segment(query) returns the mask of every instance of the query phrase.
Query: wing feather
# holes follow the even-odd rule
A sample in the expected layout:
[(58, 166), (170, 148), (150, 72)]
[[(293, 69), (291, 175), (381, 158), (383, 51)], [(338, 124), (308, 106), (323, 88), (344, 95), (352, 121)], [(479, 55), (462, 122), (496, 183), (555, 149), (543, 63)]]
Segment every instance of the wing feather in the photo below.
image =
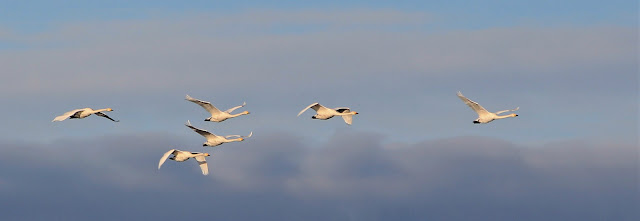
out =
[(217, 136), (217, 135), (211, 133), (205, 130), (197, 128), (191, 125), (190, 121), (186, 121), (188, 122), (184, 125), (186, 126), (193, 130), (197, 133), (203, 136), (208, 139), (211, 139)]
[(172, 150), (167, 151), (161, 158), (158, 165), (158, 169), (160, 169), (163, 164), (169, 156), (170, 155), (174, 153), (174, 152), (178, 150), (174, 149), (170, 149)]
[(82, 111), (83, 111), (87, 108), (83, 108), (81, 109), (77, 109), (70, 111), (67, 112), (59, 116), (55, 117), (52, 121), (53, 122), (58, 121), (62, 121), (68, 118), (73, 115), (77, 112)]
[(197, 104), (204, 108), (206, 110), (212, 115), (221, 113), (221, 111), (214, 106), (209, 102), (200, 100), (193, 98), (188, 95), (186, 95), (185, 99), (192, 102)]
[(352, 123), (352, 119), (353, 115), (342, 115), (342, 117), (346, 124), (347, 123), (349, 125), (353, 124)]
[(115, 120), (111, 118), (107, 115), (103, 113), (99, 112), (96, 112), (95, 115), (102, 117), (104, 117), (115, 122), (119, 122), (119, 120)]
[(458, 92), (457, 95), (461, 100), (476, 112), (479, 116), (489, 114), (489, 112), (484, 108), (476, 102), (473, 101), (467, 98), (460, 92)]
[(299, 113), (297, 116), (299, 116), (308, 109), (311, 108), (315, 110), (317, 112), (321, 109), (329, 109), (327, 108), (316, 102), (317, 103), (314, 103), (305, 108), (301, 111)]
[(196, 156), (195, 158), (199, 165), (202, 171), (203, 175), (208, 175), (208, 166), (206, 160), (204, 156)]

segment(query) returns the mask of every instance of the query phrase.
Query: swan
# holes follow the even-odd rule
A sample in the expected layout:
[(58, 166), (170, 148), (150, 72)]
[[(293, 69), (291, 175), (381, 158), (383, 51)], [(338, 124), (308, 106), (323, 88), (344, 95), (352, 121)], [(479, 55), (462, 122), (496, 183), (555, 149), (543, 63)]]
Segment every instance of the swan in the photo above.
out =
[(519, 107), (516, 108), (511, 110), (504, 110), (493, 113), (488, 111), (476, 102), (473, 101), (467, 98), (459, 91), (457, 95), (462, 101), (470, 107), (477, 113), (479, 117), (475, 120), (472, 122), (475, 124), (485, 124), (497, 119), (509, 118), (512, 117), (517, 117), (518, 115), (514, 113), (506, 115), (497, 115), (506, 112), (515, 111), (519, 109)]
[(345, 107), (341, 107), (333, 109), (327, 108), (318, 103), (313, 103), (299, 112), (300, 113), (296, 116), (299, 116), (308, 109), (311, 108), (315, 110), (317, 112), (316, 115), (312, 116), (312, 119), (316, 119), (325, 120), (329, 119), (335, 116), (342, 116), (342, 117), (346, 124), (351, 125), (352, 123), (352, 116), (358, 114), (358, 112), (352, 112), (349, 108)]
[(231, 108), (223, 112), (218, 109), (209, 102), (200, 100), (193, 98), (188, 95), (186, 95), (186, 100), (190, 101), (199, 105), (209, 112), (212, 116), (204, 120), (205, 121), (221, 122), (227, 119), (249, 114), (248, 110), (237, 114), (231, 114), (231, 112), (246, 105), (246, 101), (245, 103), (244, 101), (242, 105)]
[[(190, 121), (186, 121), (188, 122), (185, 125), (199, 134), (205, 137), (208, 140), (202, 145), (205, 146), (209, 146), (211, 147), (220, 145), (224, 143), (232, 142), (236, 141), (238, 142), (242, 141), (246, 138), (248, 138), (252, 136), (252, 132), (247, 136), (233, 135), (223, 136), (219, 136), (211, 133), (205, 130), (197, 128), (191, 125)], [(230, 139), (230, 138), (234, 138), (235, 139)]]
[[(198, 163), (202, 171), (203, 175), (207, 175), (208, 173), (208, 168), (207, 163), (205, 157), (211, 156), (210, 155), (209, 153), (204, 153), (184, 151), (179, 150), (175, 149), (171, 149), (162, 156), (160, 160), (158, 165), (158, 169), (160, 169), (163, 164), (166, 160), (167, 158), (178, 162), (183, 162), (191, 158), (195, 158), (195, 159)], [(170, 158), (169, 157), (172, 153), (174, 156)]]
[(96, 116), (104, 117), (115, 122), (119, 122), (119, 120), (115, 120), (103, 113), (100, 112), (105, 111), (113, 111), (113, 109), (109, 108), (100, 109), (94, 110), (90, 108), (84, 108), (80, 109), (76, 109), (65, 113), (59, 116), (55, 117), (52, 121), (53, 122), (58, 121), (62, 121), (68, 118), (75, 119), (73, 118), (78, 118), (80, 119), (85, 118), (93, 114), (98, 115)]

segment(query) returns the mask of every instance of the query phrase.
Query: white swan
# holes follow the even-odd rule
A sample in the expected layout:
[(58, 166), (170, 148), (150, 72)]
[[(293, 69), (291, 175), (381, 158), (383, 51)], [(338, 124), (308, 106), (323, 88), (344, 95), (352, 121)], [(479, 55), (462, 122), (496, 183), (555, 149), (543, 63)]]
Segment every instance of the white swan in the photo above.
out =
[[(202, 129), (197, 128), (191, 125), (190, 121), (186, 121), (188, 122), (185, 125), (206, 138), (208, 140), (202, 145), (205, 146), (211, 146), (211, 147), (220, 145), (224, 143), (232, 142), (236, 141), (238, 142), (242, 141), (246, 138), (248, 138), (252, 136), (252, 132), (247, 136), (236, 135), (220, 136), (214, 134)], [(234, 139), (228, 139), (234, 137), (238, 137)]]
[(188, 95), (186, 95), (186, 100), (190, 101), (199, 105), (209, 112), (212, 116), (204, 120), (206, 121), (221, 122), (227, 119), (232, 118), (243, 115), (249, 114), (248, 110), (237, 114), (231, 114), (231, 112), (237, 109), (246, 105), (246, 101), (245, 103), (244, 101), (242, 105), (231, 108), (223, 112), (218, 109), (209, 102), (200, 100), (193, 98)]
[(80, 109), (76, 109), (65, 113), (59, 116), (55, 117), (52, 121), (53, 122), (58, 121), (62, 121), (68, 118), (75, 119), (73, 118), (78, 118), (80, 119), (85, 118), (93, 114), (98, 115), (96, 116), (104, 117), (115, 122), (120, 122), (117, 120), (115, 120), (103, 113), (100, 112), (105, 111), (112, 111), (114, 110), (110, 108), (100, 109), (94, 110), (90, 108), (84, 108)]
[(462, 101), (470, 107), (477, 113), (479, 117), (472, 123), (477, 124), (485, 124), (497, 119), (500, 119), (512, 117), (517, 117), (518, 115), (514, 113), (512, 114), (499, 116), (498, 114), (505, 113), (503, 112), (515, 111), (519, 109), (519, 107), (516, 108), (511, 110), (504, 110), (493, 113), (488, 111), (476, 102), (473, 101), (463, 96), (461, 92), (458, 92), (457, 95)]
[[(211, 155), (208, 153), (204, 153), (184, 151), (179, 150), (175, 149), (171, 149), (162, 156), (160, 160), (158, 165), (158, 169), (160, 169), (163, 164), (166, 160), (167, 158), (178, 162), (183, 162), (191, 158), (195, 158), (195, 159), (198, 163), (202, 171), (203, 175), (207, 175), (208, 173), (208, 168), (207, 163), (205, 157), (207, 157)], [(168, 158), (172, 153), (174, 156), (170, 158)]]
[(341, 107), (333, 109), (327, 108), (323, 106), (318, 103), (313, 103), (299, 112), (300, 113), (296, 116), (299, 116), (308, 109), (311, 108), (313, 109), (317, 112), (316, 115), (312, 116), (312, 119), (316, 119), (325, 120), (329, 119), (335, 116), (342, 116), (343, 120), (349, 125), (353, 124), (352, 123), (352, 116), (358, 114), (358, 113), (354, 111), (354, 112), (350, 111), (350, 109), (346, 107)]

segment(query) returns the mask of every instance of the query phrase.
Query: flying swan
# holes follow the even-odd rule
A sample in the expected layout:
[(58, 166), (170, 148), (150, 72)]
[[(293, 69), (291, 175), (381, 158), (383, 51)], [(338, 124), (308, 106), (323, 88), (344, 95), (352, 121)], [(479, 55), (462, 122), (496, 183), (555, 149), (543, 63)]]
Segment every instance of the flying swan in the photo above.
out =
[[(202, 145), (205, 146), (209, 146), (211, 147), (220, 145), (224, 143), (232, 142), (236, 141), (238, 142), (242, 141), (246, 138), (248, 138), (252, 136), (252, 132), (247, 136), (233, 135), (223, 136), (219, 136), (211, 133), (205, 130), (197, 128), (191, 125), (190, 121), (187, 121), (187, 122), (186, 126), (193, 130), (197, 133), (205, 137), (208, 140)], [(236, 137), (235, 139), (231, 139), (229, 138), (233, 138)]]
[[(183, 162), (191, 158), (195, 158), (195, 159), (198, 163), (202, 171), (203, 175), (207, 175), (208, 173), (208, 168), (207, 163), (205, 157), (207, 157), (211, 155), (208, 153), (204, 153), (184, 151), (179, 150), (175, 149), (171, 149), (162, 156), (160, 160), (158, 165), (158, 169), (160, 169), (163, 164), (166, 160), (167, 158), (178, 162)], [(169, 158), (169, 157), (172, 153), (174, 155), (173, 156)]]
[(316, 115), (312, 116), (312, 119), (316, 119), (325, 120), (329, 119), (335, 116), (342, 116), (343, 120), (349, 125), (353, 124), (352, 123), (352, 116), (358, 114), (358, 113), (354, 111), (354, 112), (350, 111), (350, 109), (346, 107), (341, 107), (333, 109), (327, 108), (323, 106), (318, 103), (313, 103), (299, 112), (300, 113), (296, 116), (299, 116), (308, 109), (311, 108), (317, 112)]
[(218, 109), (209, 102), (200, 100), (193, 98), (188, 95), (186, 95), (186, 100), (190, 101), (199, 105), (209, 112), (212, 116), (204, 120), (205, 121), (221, 122), (227, 119), (249, 114), (248, 110), (237, 114), (231, 114), (231, 112), (246, 105), (246, 101), (245, 103), (244, 101), (242, 105), (231, 108), (223, 112)]
[(458, 92), (457, 95), (462, 101), (470, 107), (477, 113), (479, 117), (472, 123), (477, 124), (485, 124), (497, 119), (500, 119), (512, 117), (517, 117), (518, 115), (514, 113), (500, 116), (496, 114), (498, 114), (505, 113), (503, 112), (515, 111), (519, 109), (519, 107), (516, 108), (511, 110), (504, 110), (493, 113), (488, 111), (476, 102), (473, 101), (467, 98), (460, 92)]
[(85, 118), (93, 114), (98, 115), (96, 116), (104, 117), (115, 122), (119, 122), (119, 120), (115, 120), (103, 113), (100, 112), (105, 111), (113, 111), (113, 109), (109, 108), (94, 110), (90, 108), (83, 108), (81, 109), (76, 109), (65, 113), (59, 116), (55, 117), (52, 121), (53, 122), (58, 121), (62, 121), (68, 118), (75, 119), (73, 118), (78, 118), (80, 119)]

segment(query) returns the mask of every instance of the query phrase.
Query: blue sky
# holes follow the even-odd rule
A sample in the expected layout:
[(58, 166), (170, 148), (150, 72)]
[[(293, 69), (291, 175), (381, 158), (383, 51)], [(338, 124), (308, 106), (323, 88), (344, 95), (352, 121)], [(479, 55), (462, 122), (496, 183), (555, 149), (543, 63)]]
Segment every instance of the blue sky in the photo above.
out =
[[(83, 220), (96, 217), (83, 213), (68, 218), (63, 211), (98, 197), (108, 199), (98, 205), (143, 219), (128, 208), (155, 214), (163, 195), (175, 187), (189, 189), (188, 194), (205, 193), (199, 201), (174, 206), (207, 210), (226, 219), (305, 220), (424, 220), (427, 215), (436, 220), (468, 220), (469, 216), (501, 221), (525, 216), (533, 220), (554, 220), (606, 218), (635, 220), (638, 198), (629, 192), (637, 192), (638, 99), (638, 1), (479, 1), (349, 1), (325, 1), (321, 3), (241, 1), (226, 2), (194, 1), (184, 5), (173, 1), (5, 1), (0, 3), (0, 99), (5, 120), (1, 127), (2, 167), (15, 170), (0, 170), (0, 201), (15, 201), (12, 211), (22, 211), (34, 202), (49, 202), (63, 195), (71, 196), (57, 205), (38, 204), (44, 216)], [(210, 175), (202, 178), (193, 162), (170, 162), (157, 172), (155, 165), (160, 155), (170, 148), (212, 153)], [(245, 103), (251, 114), (219, 123), (203, 122), (208, 117), (202, 108), (183, 99), (186, 93), (224, 109)], [(294, 116), (313, 101), (332, 107), (347, 106), (360, 113), (349, 127), (339, 118), (323, 121), (309, 119), (312, 113)], [(517, 118), (499, 120), (482, 126), (471, 123), (478, 116), (455, 96), (458, 90), (491, 111), (520, 107)], [(182, 125), (189, 119), (195, 126), (224, 135), (255, 133), (250, 140), (202, 149), (203, 138)], [(116, 123), (97, 117), (52, 123), (55, 116), (80, 107), (113, 108), (109, 115), (122, 122)], [(230, 201), (229, 206), (201, 207), (218, 197)], [(257, 213), (243, 214), (237, 206), (246, 205)], [(93, 207), (106, 220), (119, 218)], [(126, 207), (115, 203), (124, 198), (131, 201)], [(485, 212), (471, 209), (481, 201)], [(501, 212), (504, 205), (513, 205), (510, 213)], [(278, 214), (262, 210), (271, 199), (270, 208)], [(289, 217), (281, 215), (290, 208), (296, 208)], [(570, 204), (558, 214), (556, 206)], [(42, 218), (36, 215), (23, 218), (34, 221)], [(545, 205), (549, 201), (560, 202), (555, 206)], [(105, 193), (86, 197), (87, 192)], [(463, 211), (460, 216), (446, 211)]]
[(396, 1), (392, 2), (384, 1), (325, 1), (313, 3), (294, 1), (277, 1), (273, 2), (255, 1), (240, 1), (226, 2), (204, 1), (191, 1), (188, 5), (173, 1), (106, 1), (3, 1), (2, 13), (0, 19), (3, 25), (7, 25), (19, 30), (40, 30), (52, 24), (82, 20), (115, 20), (138, 19), (168, 15), (205, 12), (222, 13), (236, 12), (251, 9), (280, 9), (284, 10), (313, 9), (327, 10), (369, 8), (380, 9), (393, 9), (405, 11), (426, 11), (443, 18), (447, 22), (446, 26), (457, 28), (483, 28), (499, 26), (511, 26), (529, 23), (537, 25), (565, 25), (614, 24), (631, 26), (637, 23), (635, 17), (637, 9), (637, 2), (633, 1), (618, 0), (609, 1), (605, 4), (599, 1), (448, 1)]

